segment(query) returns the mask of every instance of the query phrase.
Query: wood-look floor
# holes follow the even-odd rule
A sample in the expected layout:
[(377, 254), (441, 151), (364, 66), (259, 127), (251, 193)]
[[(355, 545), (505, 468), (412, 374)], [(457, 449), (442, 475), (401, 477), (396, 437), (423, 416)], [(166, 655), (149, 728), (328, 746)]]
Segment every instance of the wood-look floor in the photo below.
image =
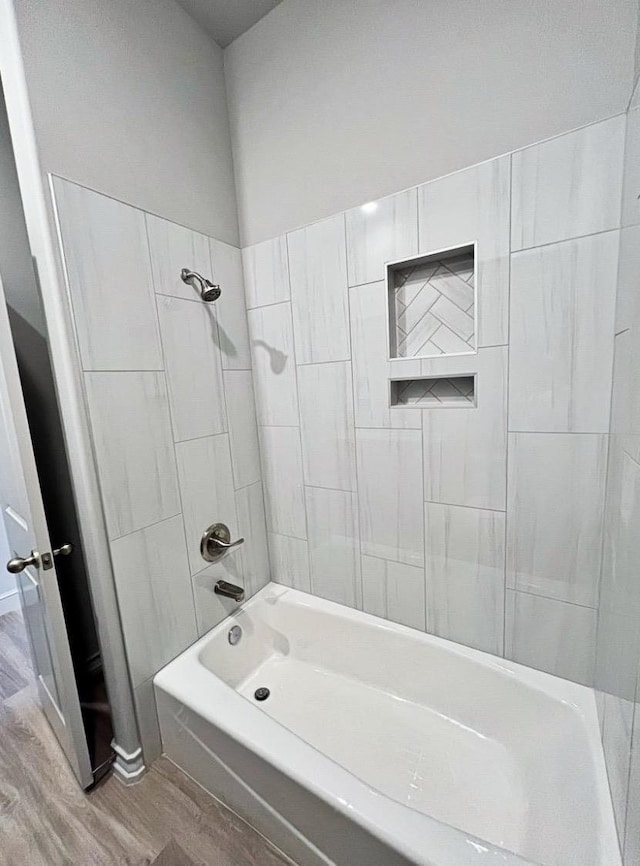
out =
[(112, 777), (87, 796), (79, 787), (37, 703), (25, 634), (18, 613), (0, 616), (0, 866), (144, 866), (155, 861), (165, 866), (284, 866), (290, 863), (250, 827), (207, 794), (165, 758), (158, 760), (137, 785), (126, 787)]

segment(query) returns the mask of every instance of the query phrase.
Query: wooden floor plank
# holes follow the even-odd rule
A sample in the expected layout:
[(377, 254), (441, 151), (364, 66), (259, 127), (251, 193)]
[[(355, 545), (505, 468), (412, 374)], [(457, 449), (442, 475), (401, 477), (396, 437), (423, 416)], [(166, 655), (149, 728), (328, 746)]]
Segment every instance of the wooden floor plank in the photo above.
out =
[[(128, 788), (112, 777), (87, 796), (79, 787), (39, 707), (29, 661), (25, 654), (26, 644), (19, 617), (7, 622), (0, 616), (0, 669), (16, 668), (6, 680), (21, 676), (28, 685), (0, 700), (0, 866), (146, 866), (162, 855), (161, 866), (184, 866), (167, 860), (182, 850), (189, 866), (291, 866), (287, 860), (244, 822), (212, 798), (164, 757), (154, 764), (139, 783)], [(10, 659), (2, 656), (2, 648)]]

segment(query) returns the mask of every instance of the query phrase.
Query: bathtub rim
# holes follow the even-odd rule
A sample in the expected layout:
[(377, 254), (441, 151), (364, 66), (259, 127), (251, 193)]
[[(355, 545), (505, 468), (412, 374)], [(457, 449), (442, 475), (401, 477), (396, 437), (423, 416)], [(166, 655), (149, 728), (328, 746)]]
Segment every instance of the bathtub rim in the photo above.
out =
[(153, 679), (154, 687), (165, 692), (248, 749), (277, 770), (312, 792), (380, 840), (395, 847), (406, 857), (422, 863), (423, 852), (409, 843), (428, 832), (437, 850), (437, 866), (469, 866), (490, 852), (505, 866), (542, 866), (516, 853), (399, 803), (367, 783), (254, 705), (201, 661), (200, 655), (214, 637), (226, 632), (238, 617), (274, 597), (279, 600), (289, 596), (293, 603), (341, 617), (348, 621), (361, 621), (378, 629), (406, 635), (411, 640), (431, 645), (517, 680), (524, 685), (568, 706), (579, 716), (585, 732), (597, 786), (596, 803), (601, 826), (598, 836), (600, 862), (615, 866), (622, 865), (600, 734), (594, 689), (529, 667), (276, 583), (270, 582), (157, 673)]

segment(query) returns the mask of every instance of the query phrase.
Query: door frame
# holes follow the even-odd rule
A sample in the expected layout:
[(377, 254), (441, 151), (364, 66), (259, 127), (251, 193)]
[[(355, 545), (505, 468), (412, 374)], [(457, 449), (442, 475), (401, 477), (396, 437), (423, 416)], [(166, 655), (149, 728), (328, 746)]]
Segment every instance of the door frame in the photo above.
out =
[(0, 0), (0, 71), (29, 240), (40, 287), (48, 333), (51, 359), (87, 568), (112, 715), (115, 754), (114, 769), (124, 782), (135, 782), (145, 770), (135, 713), (100, 490), (80, 372), (79, 353), (60, 253), (56, 243), (57, 229), (49, 187), (40, 163), (13, 0)]

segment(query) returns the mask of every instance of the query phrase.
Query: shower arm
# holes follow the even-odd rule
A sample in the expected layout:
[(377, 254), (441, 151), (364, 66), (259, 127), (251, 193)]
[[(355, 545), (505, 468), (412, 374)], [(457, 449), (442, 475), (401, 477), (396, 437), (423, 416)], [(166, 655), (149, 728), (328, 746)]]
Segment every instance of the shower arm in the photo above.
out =
[(197, 272), (187, 268), (183, 268), (180, 274), (182, 281), (187, 284), (192, 286), (196, 292), (199, 292), (201, 299), (206, 302), (214, 301), (218, 299), (221, 293), (220, 286), (214, 284)]

